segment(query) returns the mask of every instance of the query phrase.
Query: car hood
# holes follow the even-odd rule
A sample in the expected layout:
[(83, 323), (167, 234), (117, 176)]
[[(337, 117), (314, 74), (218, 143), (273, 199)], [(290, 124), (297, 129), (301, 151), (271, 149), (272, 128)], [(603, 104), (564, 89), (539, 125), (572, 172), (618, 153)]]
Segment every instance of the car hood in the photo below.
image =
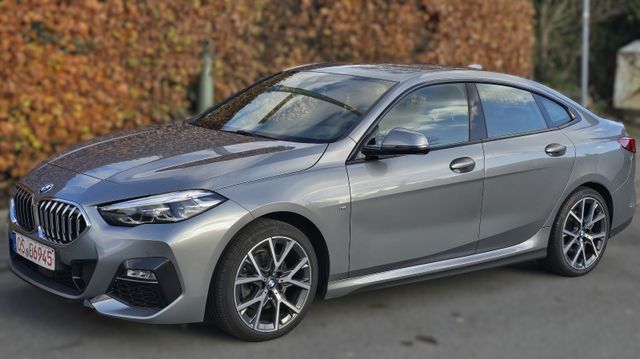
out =
[(86, 175), (95, 179), (126, 186), (141, 194), (162, 192), (181, 189), (199, 188), (216, 189), (240, 183), (304, 170), (314, 165), (322, 155), (327, 144), (311, 144), (264, 139), (202, 128), (183, 122), (175, 122), (169, 124), (136, 130), (99, 138), (76, 146), (47, 161), (48, 165), (68, 170), (74, 173)]

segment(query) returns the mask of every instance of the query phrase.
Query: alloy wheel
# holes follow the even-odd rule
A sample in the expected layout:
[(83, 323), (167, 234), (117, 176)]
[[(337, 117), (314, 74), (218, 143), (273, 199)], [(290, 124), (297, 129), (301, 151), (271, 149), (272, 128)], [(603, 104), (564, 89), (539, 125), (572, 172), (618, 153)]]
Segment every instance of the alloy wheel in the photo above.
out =
[(574, 204), (565, 219), (563, 227), (562, 238), (562, 247), (565, 259), (572, 268), (579, 270), (584, 270), (588, 269), (596, 263), (606, 243), (608, 235), (608, 221), (604, 206), (596, 198), (590, 197), (584, 197)]
[(237, 271), (234, 284), (234, 300), (237, 313), (245, 324), (254, 330), (262, 332), (271, 332), (278, 331), (292, 322), (300, 313), (308, 299), (313, 275), (307, 254), (301, 245), (293, 239), (285, 236), (274, 236), (263, 240), (256, 245), (246, 254)]

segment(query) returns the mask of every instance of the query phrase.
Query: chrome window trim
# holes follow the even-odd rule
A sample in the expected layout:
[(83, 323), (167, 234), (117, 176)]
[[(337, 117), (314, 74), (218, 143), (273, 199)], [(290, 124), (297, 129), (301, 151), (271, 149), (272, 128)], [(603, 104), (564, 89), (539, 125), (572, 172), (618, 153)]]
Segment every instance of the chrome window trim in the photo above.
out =
[[(374, 132), (378, 125), (391, 110), (404, 98), (414, 92), (426, 87), (450, 84), (459, 84), (466, 85), (468, 81), (460, 80), (445, 80), (447, 81), (427, 82), (421, 82), (405, 89), (398, 95), (391, 100), (389, 104), (385, 107), (369, 126), (361, 138), (357, 140), (355, 146), (347, 158), (346, 164), (363, 161), (357, 156), (362, 148)], [(437, 146), (430, 148), (430, 151), (438, 150), (467, 145), (471, 143), (475, 143), (477, 139), (471, 139), (471, 114), (470, 110), (467, 117), (469, 134), (468, 140), (456, 143)], [(376, 101), (363, 116), (363, 118), (370, 113), (372, 109), (398, 85), (391, 88)], [(470, 107), (468, 87), (465, 86), (465, 94), (468, 106)], [(349, 136), (356, 127), (349, 130)]]
[[(472, 86), (476, 88), (475, 84), (491, 84), (514, 88), (529, 92), (533, 95), (538, 95), (544, 97), (557, 103), (566, 109), (572, 117), (572, 120), (556, 127), (547, 127), (543, 129), (535, 131), (514, 134), (498, 137), (488, 137), (485, 133), (484, 137), (454, 144), (439, 147), (431, 148), (430, 151), (440, 150), (472, 144), (519, 137), (563, 129), (578, 123), (582, 120), (582, 117), (576, 109), (565, 101), (552, 93), (547, 93), (540, 89), (522, 84), (517, 84), (507, 81), (502, 81), (494, 79), (464, 78), (450, 78), (432, 79), (418, 82), (404, 89), (390, 101), (373, 120), (359, 139), (351, 139), (356, 143), (347, 157), (345, 164), (357, 163), (363, 161), (357, 157), (360, 150), (365, 144), (366, 140), (372, 133), (377, 125), (390, 110), (404, 97), (410, 93), (421, 88), (436, 85), (458, 83), (464, 83)], [(369, 115), (375, 106), (389, 95), (396, 86), (388, 90), (377, 102), (372, 105), (365, 115)], [(355, 128), (355, 127), (349, 131), (350, 138)], [(479, 98), (480, 108), (482, 110), (482, 100)], [(471, 114), (469, 114), (469, 126), (471, 126)], [(470, 101), (469, 93), (467, 90), (467, 100)]]
[[(469, 81), (469, 83), (474, 85), (481, 84), (497, 85), (517, 89), (531, 93), (535, 100), (536, 95), (546, 98), (556, 103), (564, 108), (571, 115), (571, 121), (566, 122), (559, 126), (549, 127), (547, 119), (543, 117), (546, 125), (546, 128), (538, 130), (523, 132), (491, 137), (487, 134), (485, 138), (481, 139), (482, 143), (498, 140), (507, 139), (531, 135), (534, 134), (538, 134), (561, 129), (571, 126), (581, 121), (581, 117), (575, 113), (575, 110), (564, 102), (557, 99), (549, 95), (535, 89), (497, 81), (475, 80), (477, 81)], [(480, 97), (480, 102), (482, 105), (482, 100)], [(539, 107), (536, 100), (536, 105)], [(486, 122), (486, 116), (485, 118), (485, 124)]]

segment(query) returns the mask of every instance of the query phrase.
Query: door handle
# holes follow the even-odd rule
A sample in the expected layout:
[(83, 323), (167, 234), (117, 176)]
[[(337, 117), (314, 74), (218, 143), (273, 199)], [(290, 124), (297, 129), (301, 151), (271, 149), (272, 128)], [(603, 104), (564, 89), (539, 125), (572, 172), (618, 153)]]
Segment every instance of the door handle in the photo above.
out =
[(546, 154), (553, 157), (560, 156), (564, 155), (566, 152), (566, 146), (556, 143), (553, 143), (546, 146), (545, 149)]
[(450, 163), (450, 168), (452, 172), (459, 173), (464, 173), (472, 171), (475, 167), (475, 162), (472, 158), (466, 157), (463, 157), (455, 159)]

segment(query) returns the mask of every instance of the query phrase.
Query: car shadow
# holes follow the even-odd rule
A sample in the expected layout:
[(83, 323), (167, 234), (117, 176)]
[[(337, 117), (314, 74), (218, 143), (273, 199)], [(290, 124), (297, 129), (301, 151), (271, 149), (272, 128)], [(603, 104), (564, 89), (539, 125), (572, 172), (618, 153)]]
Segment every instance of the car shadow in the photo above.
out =
[[(41, 330), (60, 330), (60, 323), (64, 323), (65, 336), (82, 338), (88, 333), (116, 333), (123, 338), (145, 336), (173, 337), (184, 335), (188, 341), (204, 338), (213, 343), (225, 343), (243, 342), (220, 331), (211, 323), (200, 323), (176, 325), (151, 325), (120, 320), (102, 316), (78, 302), (63, 299), (34, 287), (14, 277), (2, 279), (0, 315), (4, 322), (11, 323), (27, 322)], [(304, 331), (319, 326), (327, 326), (341, 321), (341, 313), (348, 311), (356, 317), (372, 316), (377, 311), (387, 311), (386, 315), (392, 315), (391, 308), (405, 308), (412, 305), (426, 305), (408, 302), (403, 298), (426, 298), (434, 303), (442, 298), (468, 295), (471, 292), (480, 293), (484, 291), (504, 290), (515, 282), (522, 282), (531, 277), (547, 276), (546, 272), (534, 261), (431, 280), (370, 291), (359, 292), (340, 298), (324, 301), (317, 300), (308, 318), (296, 332), (304, 336)], [(76, 345), (75, 341), (63, 345)], [(1, 273), (2, 277), (14, 274)]]

